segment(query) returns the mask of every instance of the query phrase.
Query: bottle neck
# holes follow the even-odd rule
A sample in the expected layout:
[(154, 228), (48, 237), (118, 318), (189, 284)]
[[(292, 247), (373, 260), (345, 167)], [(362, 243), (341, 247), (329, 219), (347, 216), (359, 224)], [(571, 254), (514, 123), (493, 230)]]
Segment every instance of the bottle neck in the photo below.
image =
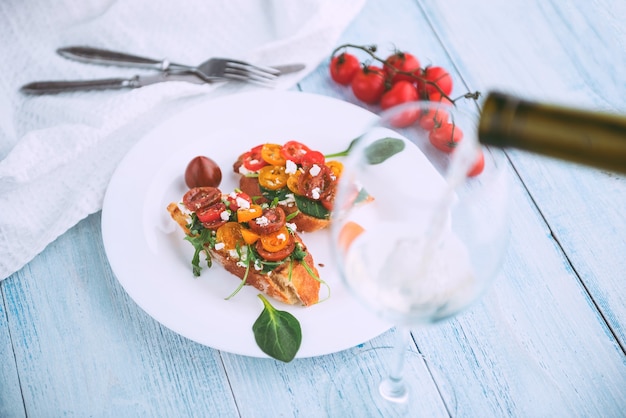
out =
[(484, 103), (478, 127), (478, 138), (481, 143), (500, 147), (511, 147), (614, 171), (626, 173), (626, 117), (618, 115), (583, 110), (522, 100), (516, 97), (500, 93), (490, 93)]

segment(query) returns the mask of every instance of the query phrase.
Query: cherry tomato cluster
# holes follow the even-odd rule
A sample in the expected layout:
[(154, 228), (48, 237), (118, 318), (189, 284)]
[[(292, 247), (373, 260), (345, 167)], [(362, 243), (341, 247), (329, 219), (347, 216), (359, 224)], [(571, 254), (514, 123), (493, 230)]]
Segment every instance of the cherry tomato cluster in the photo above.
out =
[[(369, 105), (378, 105), (384, 110), (410, 101), (423, 100), (453, 104), (454, 100), (450, 98), (453, 88), (452, 78), (447, 70), (439, 66), (431, 66), (421, 67), (420, 62), (416, 56), (407, 51), (395, 51), (384, 59), (375, 55), (376, 47), (347, 44), (337, 48), (331, 58), (329, 71), (332, 79), (339, 84), (350, 87), (356, 98)], [(399, 115), (394, 121), (397, 126), (404, 127), (417, 123), (429, 133), (429, 140), (437, 149), (450, 154), (463, 137), (463, 132), (450, 118), (445, 110), (434, 110), (425, 114), (414, 112), (407, 112)], [(484, 156), (481, 150), (475, 164), (467, 174), (474, 177), (484, 170)], [(364, 51), (378, 64), (374, 64), (371, 60), (361, 63), (357, 56), (345, 51), (350, 47)]]
[(343, 166), (339, 161), (327, 161), (324, 155), (320, 152), (312, 149), (298, 141), (289, 141), (282, 145), (271, 143), (266, 143), (254, 147), (242, 155), (235, 165), (235, 171), (244, 174), (256, 173), (258, 177), (258, 183), (264, 189), (270, 191), (279, 196), (291, 193), (298, 195), (319, 203), (327, 210), (332, 210), (337, 180), (341, 173)]

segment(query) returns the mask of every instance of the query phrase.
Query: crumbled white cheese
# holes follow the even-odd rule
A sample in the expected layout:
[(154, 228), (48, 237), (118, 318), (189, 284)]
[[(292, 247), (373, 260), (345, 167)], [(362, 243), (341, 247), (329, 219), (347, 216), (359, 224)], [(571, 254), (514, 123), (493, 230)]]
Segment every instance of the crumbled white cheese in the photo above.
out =
[(214, 247), (215, 249), (215, 250), (219, 251), (223, 249), (224, 249), (225, 245), (226, 244), (219, 242), (221, 243), (216, 243)]
[(260, 260), (256, 259), (254, 262), (254, 266), (253, 266), (255, 270), (260, 271), (263, 269), (262, 262), (261, 264)]
[(284, 233), (281, 233), (276, 236), (277, 239), (281, 241), (285, 241), (287, 238)]
[(295, 174), (298, 168), (297, 164), (290, 160), (287, 160), (286, 162), (286, 166), (285, 173), (288, 174)]
[(295, 203), (295, 197), (293, 193), (289, 193), (285, 195), (285, 199), (278, 202), (279, 204), (283, 205), (287, 205), (291, 203)]
[(230, 257), (233, 258), (239, 258), (239, 256), (236, 250), (234, 249), (230, 249), (228, 252)]
[(295, 232), (297, 229), (297, 225), (294, 223), (290, 223), (288, 222), (285, 224), (287, 228), (293, 232)]
[(253, 171), (251, 171), (245, 168), (242, 163), (238, 170), (240, 174), (245, 175), (253, 173)]
[(220, 218), (225, 221), (228, 221), (230, 217), (230, 215), (228, 211), (225, 210), (220, 213)]
[(318, 187), (317, 187), (311, 190), (311, 197), (316, 200), (320, 198), (321, 189)]
[(319, 165), (315, 164), (310, 168), (309, 173), (313, 176), (317, 176), (321, 171), (321, 169)]
[(261, 216), (257, 218), (256, 217), (255, 221), (257, 225), (262, 226), (266, 226), (270, 223), (269, 222), (268, 218), (264, 216)]
[(250, 208), (250, 202), (247, 200), (241, 197), (236, 197), (235, 200), (238, 207), (238, 208), (242, 208), (246, 209)]

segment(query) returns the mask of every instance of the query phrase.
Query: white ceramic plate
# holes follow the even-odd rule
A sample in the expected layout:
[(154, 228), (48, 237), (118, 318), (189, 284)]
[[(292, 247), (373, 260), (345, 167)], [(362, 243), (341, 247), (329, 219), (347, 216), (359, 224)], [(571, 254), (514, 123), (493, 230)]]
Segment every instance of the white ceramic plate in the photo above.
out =
[[(238, 177), (232, 171), (232, 164), (240, 154), (255, 145), (265, 142), (283, 143), (289, 140), (298, 140), (324, 153), (341, 151), (377, 116), (352, 104), (322, 96), (295, 92), (264, 91), (240, 94), (202, 102), (167, 120), (145, 135), (123, 160), (112, 177), (103, 203), (102, 226), (105, 249), (114, 273), (131, 298), (152, 317), (168, 328), (194, 341), (227, 352), (257, 357), (268, 357), (256, 346), (251, 326), (262, 311), (263, 306), (256, 289), (246, 285), (231, 301), (224, 300), (238, 285), (240, 280), (215, 263), (212, 268), (204, 268), (199, 278), (193, 276), (190, 262), (193, 254), (192, 245), (183, 240), (184, 234), (169, 216), (165, 208), (169, 202), (179, 202), (187, 189), (183, 177), (187, 163), (196, 155), (205, 155), (215, 160), (221, 167), (223, 178), (220, 189), (230, 193), (238, 184)], [(310, 357), (332, 353), (358, 345), (386, 331), (390, 326), (373, 316), (354, 300), (343, 286), (329, 247), (330, 240), (328, 230), (302, 235), (317, 264), (321, 277), (330, 285), (331, 295), (328, 300), (308, 308), (286, 305), (272, 299), (271, 303), (278, 309), (291, 312), (301, 323), (303, 338), (297, 357)]]

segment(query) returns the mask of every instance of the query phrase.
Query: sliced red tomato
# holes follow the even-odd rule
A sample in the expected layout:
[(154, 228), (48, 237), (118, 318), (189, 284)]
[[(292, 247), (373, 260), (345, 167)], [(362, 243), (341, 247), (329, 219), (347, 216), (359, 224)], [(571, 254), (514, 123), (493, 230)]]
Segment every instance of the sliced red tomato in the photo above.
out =
[(247, 152), (243, 155), (242, 160), (243, 165), (247, 170), (256, 172), (257, 171), (268, 164), (262, 157), (261, 151), (264, 145), (258, 145)]
[(284, 210), (281, 207), (277, 206), (264, 209), (261, 216), (249, 221), (248, 225), (252, 231), (260, 235), (269, 234), (276, 231), (285, 226), (286, 218)]
[(245, 208), (250, 207), (253, 201), (249, 195), (243, 192), (233, 192), (228, 195), (226, 199), (228, 203), (228, 207), (232, 212), (236, 211), (243, 206)]
[(297, 164), (300, 164), (303, 156), (311, 150), (307, 146), (297, 141), (288, 141), (282, 146), (281, 153), (285, 160), (289, 160)]
[(196, 212), (197, 217), (203, 225), (205, 227), (209, 229), (217, 229), (228, 221), (228, 218), (224, 219), (222, 213), (226, 212), (226, 205), (222, 202), (213, 205)]
[(286, 164), (286, 160), (283, 156), (281, 152), (282, 146), (277, 144), (265, 143), (267, 144), (262, 145), (261, 151), (261, 155), (264, 161), (271, 165), (279, 166), (283, 166)]
[(195, 187), (186, 192), (182, 199), (185, 207), (190, 211), (195, 212), (205, 208), (207, 208), (221, 201), (221, 192), (218, 188), (212, 187)]
[(264, 248), (260, 239), (256, 243), (255, 248), (258, 254), (264, 259), (268, 261), (280, 261), (288, 257), (294, 251), (295, 247), (295, 240), (291, 235), (289, 241), (285, 247), (280, 250), (274, 252), (268, 251)]
[(322, 197), (324, 193), (333, 183), (333, 177), (331, 169), (322, 163), (321, 165), (315, 165), (309, 168), (305, 169), (303, 173), (298, 177), (298, 194), (305, 196), (311, 199), (318, 200)]
[(439, 127), (432, 130), (429, 134), (429, 140), (433, 146), (442, 151), (448, 153), (452, 152), (463, 138), (463, 131), (457, 126), (455, 124), (446, 122)]
[(239, 223), (247, 222), (258, 217), (262, 215), (263, 211), (262, 207), (256, 204), (252, 204), (249, 208), (239, 208), (237, 211), (237, 219)]
[(331, 58), (330, 69), (331, 78), (336, 82), (343, 85), (349, 85), (354, 76), (361, 66), (356, 56), (345, 52)]
[(301, 165), (305, 167), (309, 167), (316, 164), (321, 165), (325, 164), (325, 158), (323, 154), (321, 152), (317, 151), (310, 151), (304, 155), (301, 160)]

